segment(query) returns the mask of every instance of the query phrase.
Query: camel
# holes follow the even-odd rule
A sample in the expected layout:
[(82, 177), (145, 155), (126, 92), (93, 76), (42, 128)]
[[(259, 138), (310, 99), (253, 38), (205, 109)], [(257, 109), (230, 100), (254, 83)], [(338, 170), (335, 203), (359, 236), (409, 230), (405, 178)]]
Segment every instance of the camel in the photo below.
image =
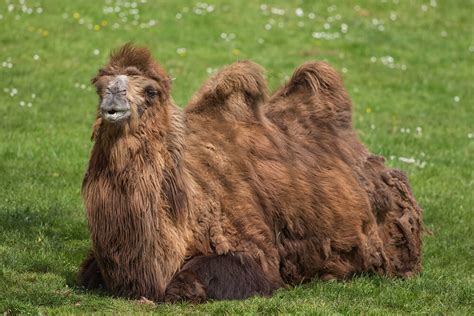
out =
[(286, 84), (270, 96), (262, 67), (250, 61), (240, 61), (225, 67), (206, 82), (183, 110), (175, 105), (170, 95), (171, 80), (164, 70), (152, 57), (148, 49), (128, 44), (110, 54), (109, 61), (92, 80), (100, 98), (92, 135), (94, 143), (82, 189), (93, 248), (81, 266), (78, 276), (79, 284), (89, 289), (102, 288), (115, 296), (131, 298), (145, 297), (156, 302), (186, 301), (200, 303), (208, 300), (241, 299), (256, 295), (270, 296), (277, 289), (313, 280), (345, 280), (362, 273), (375, 274), (390, 277), (408, 277), (421, 271), (422, 214), (403, 172), (386, 167), (382, 157), (371, 154), (359, 140), (352, 126), (352, 105), (339, 74), (325, 62), (311, 62), (301, 65)]

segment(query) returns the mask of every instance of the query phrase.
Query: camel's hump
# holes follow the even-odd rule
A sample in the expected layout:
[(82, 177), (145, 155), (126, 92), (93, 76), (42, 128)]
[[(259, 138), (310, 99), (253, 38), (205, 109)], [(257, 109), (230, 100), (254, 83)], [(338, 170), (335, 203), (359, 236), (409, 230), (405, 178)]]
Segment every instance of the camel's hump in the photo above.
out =
[(198, 92), (194, 95), (186, 108), (186, 113), (221, 113), (224, 115), (229, 115), (238, 120), (246, 120), (254, 117), (258, 117), (259, 107), (268, 97), (268, 89), (266, 81), (264, 77), (264, 71), (262, 67), (255, 63), (250, 61), (238, 61), (220, 70), (208, 80), (204, 84)]

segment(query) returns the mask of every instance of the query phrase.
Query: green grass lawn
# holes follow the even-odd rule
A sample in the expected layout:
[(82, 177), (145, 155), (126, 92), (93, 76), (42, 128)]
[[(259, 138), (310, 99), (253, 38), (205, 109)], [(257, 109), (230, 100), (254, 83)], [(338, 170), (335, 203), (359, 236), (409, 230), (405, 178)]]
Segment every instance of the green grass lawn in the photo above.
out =
[[(344, 314), (421, 313), (474, 314), (474, 5), (474, 1), (396, 1), (319, 1), (214, 1), (208, 4), (191, 1), (153, 1), (99, 0), (95, 1), (1, 0), (0, 8), (0, 312), (13, 313), (153, 312), (184, 313), (281, 313)], [(389, 165), (408, 172), (416, 196), (424, 211), (425, 223), (433, 235), (424, 237), (424, 272), (410, 280), (388, 279), (362, 276), (348, 282), (314, 282), (291, 289), (281, 289), (271, 298), (216, 302), (195, 306), (185, 304), (153, 306), (111, 297), (103, 293), (82, 291), (74, 285), (75, 274), (90, 245), (80, 189), (91, 146), (90, 137), (97, 99), (89, 80), (106, 60), (109, 50), (129, 41), (148, 46), (173, 77), (173, 98), (183, 107), (192, 94), (215, 69), (239, 59), (252, 59), (265, 67), (271, 88), (276, 89), (300, 63), (310, 60), (327, 60), (342, 73), (354, 104), (354, 122), (361, 138), (373, 152), (384, 155)]]

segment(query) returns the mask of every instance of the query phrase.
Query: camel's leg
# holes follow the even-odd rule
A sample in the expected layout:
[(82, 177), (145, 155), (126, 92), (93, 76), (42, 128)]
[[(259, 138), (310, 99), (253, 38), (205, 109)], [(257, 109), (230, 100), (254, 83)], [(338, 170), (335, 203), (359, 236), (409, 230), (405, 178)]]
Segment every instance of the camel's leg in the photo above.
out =
[(270, 295), (278, 286), (270, 281), (264, 273), (262, 269), (252, 257), (243, 253), (230, 253), (232, 254), (220, 255), (200, 256), (193, 258), (187, 262), (171, 281), (167, 287), (165, 295), (165, 301), (169, 302), (182, 301), (190, 301), (195, 303), (199, 303), (209, 299), (242, 299), (256, 295)]
[(77, 277), (78, 285), (83, 286), (88, 289), (106, 288), (98, 265), (96, 260), (92, 251), (91, 251), (81, 265), (80, 270)]

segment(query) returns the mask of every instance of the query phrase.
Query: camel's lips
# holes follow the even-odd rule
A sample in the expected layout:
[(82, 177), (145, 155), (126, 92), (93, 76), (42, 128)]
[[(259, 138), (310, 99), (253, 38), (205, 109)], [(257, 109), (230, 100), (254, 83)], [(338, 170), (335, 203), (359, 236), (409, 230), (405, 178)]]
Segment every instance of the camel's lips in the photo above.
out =
[(102, 109), (101, 114), (102, 118), (108, 121), (113, 123), (122, 121), (126, 119), (131, 115), (131, 111), (127, 109), (125, 110), (118, 110), (112, 109), (107, 111)]

